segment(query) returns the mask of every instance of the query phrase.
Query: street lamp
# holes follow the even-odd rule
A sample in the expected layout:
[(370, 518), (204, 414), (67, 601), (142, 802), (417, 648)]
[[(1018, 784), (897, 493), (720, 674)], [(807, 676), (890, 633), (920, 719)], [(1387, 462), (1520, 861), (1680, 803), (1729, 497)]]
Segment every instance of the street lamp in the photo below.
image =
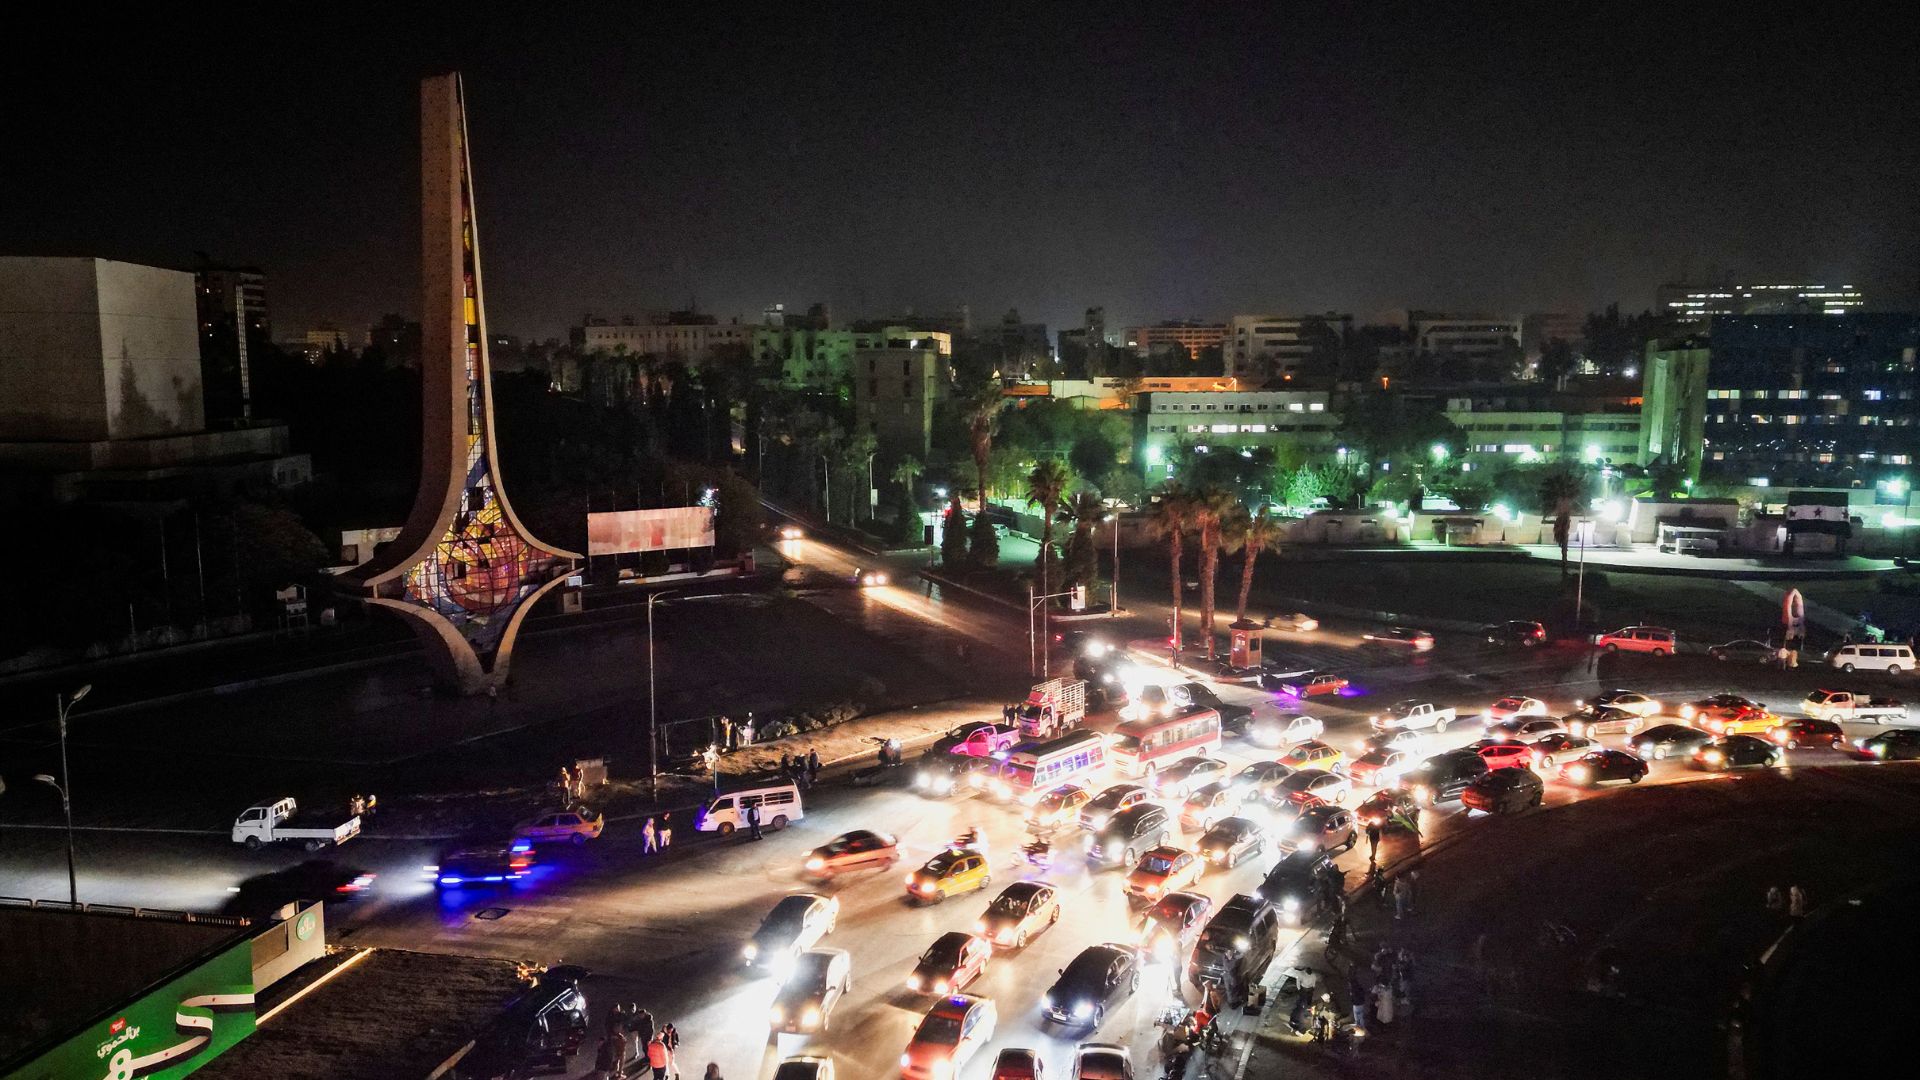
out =
[(67, 750), (68, 720), (72, 709), (91, 692), (91, 684), (85, 684), (68, 697), (56, 693), (56, 702), (61, 758), (61, 775), (59, 781), (47, 774), (38, 774), (33, 779), (54, 788), (61, 796), (66, 828), (67, 865), (69, 881), (70, 905), (77, 909), (77, 878), (75, 868), (74, 836), (70, 796), (70, 775)]
[(1110, 617), (1117, 617), (1120, 611), (1118, 600), (1118, 586), (1120, 570), (1119, 551), (1119, 512), (1104, 516), (1103, 521), (1111, 525), (1113, 543), (1112, 558), (1113, 569), (1110, 591)]
[(1594, 529), (1594, 522), (1590, 519), (1576, 523), (1576, 533), (1579, 539), (1580, 558), (1576, 594), (1576, 627), (1582, 627), (1584, 623), (1584, 561), (1585, 551)]
[(1448, 456), (1448, 451), (1446, 445), (1439, 443), (1435, 443), (1431, 448), (1431, 455), (1433, 459), (1437, 464), (1444, 463)]

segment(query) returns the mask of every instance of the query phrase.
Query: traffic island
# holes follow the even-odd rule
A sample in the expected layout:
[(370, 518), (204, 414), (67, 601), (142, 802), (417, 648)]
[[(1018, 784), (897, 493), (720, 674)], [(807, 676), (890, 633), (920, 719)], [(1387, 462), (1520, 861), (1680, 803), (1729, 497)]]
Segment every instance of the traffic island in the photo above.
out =
[[(1909, 879), (1920, 850), (1920, 770), (1903, 765), (1760, 772), (1628, 790), (1554, 809), (1467, 822), (1456, 838), (1410, 863), (1420, 872), (1407, 918), (1357, 892), (1348, 899), (1354, 945), (1328, 952), (1319, 929), (1310, 932), (1294, 962), (1317, 970), (1341, 1020), (1351, 1023), (1351, 974), (1384, 947), (1408, 950), (1412, 958), (1411, 1006), (1387, 1024), (1371, 1019), (1358, 1047), (1346, 1036), (1330, 1044), (1295, 1038), (1286, 1027), (1291, 998), (1272, 1000), (1240, 1075), (1414, 1076), (1446, 1080), (1500, 1076), (1608, 1078), (1727, 1075), (1741, 992), (1794, 921), (1765, 903), (1769, 889), (1799, 885), (1816, 908), (1823, 902), (1850, 911), (1847, 900)], [(1770, 998), (1748, 1009), (1747, 1042), (1768, 1047), (1819, 1037), (1836, 1076), (1872, 1061), (1900, 1032), (1854, 1023), (1840, 1040), (1793, 1028), (1795, 1011)], [(1828, 934), (1821, 953), (1796, 955), (1794, 985), (1841, 993), (1869, 942)], [(1859, 986), (1855, 1006), (1904, 999), (1916, 980), (1911, 964), (1881, 963), (1873, 987)]]

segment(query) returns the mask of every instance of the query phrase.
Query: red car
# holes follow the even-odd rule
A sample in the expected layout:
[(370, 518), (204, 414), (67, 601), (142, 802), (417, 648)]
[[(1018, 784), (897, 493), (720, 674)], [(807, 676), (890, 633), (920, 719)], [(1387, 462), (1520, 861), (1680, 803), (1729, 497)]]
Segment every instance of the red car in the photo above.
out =
[(1329, 674), (1313, 674), (1284, 682), (1278, 687), (1281, 693), (1298, 698), (1333, 694), (1337, 694), (1349, 686), (1349, 681), (1343, 677)]
[(944, 934), (923, 953), (906, 983), (908, 989), (916, 992), (943, 995), (961, 990), (984, 972), (994, 952), (991, 943), (985, 938), (955, 931)]
[(1504, 768), (1527, 768), (1533, 765), (1533, 747), (1527, 744), (1502, 742), (1478, 748), (1478, 753), (1486, 763), (1490, 770)]

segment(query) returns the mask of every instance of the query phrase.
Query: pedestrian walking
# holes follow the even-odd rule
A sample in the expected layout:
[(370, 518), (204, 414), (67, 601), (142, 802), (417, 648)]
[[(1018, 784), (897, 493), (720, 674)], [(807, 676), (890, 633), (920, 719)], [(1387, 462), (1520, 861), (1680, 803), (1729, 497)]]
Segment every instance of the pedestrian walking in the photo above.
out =
[(1782, 890), (1776, 885), (1770, 885), (1766, 891), (1764, 901), (1765, 908), (1769, 914), (1778, 917), (1785, 914), (1786, 902)]
[(1406, 874), (1395, 878), (1392, 890), (1395, 912), (1394, 917), (1396, 921), (1403, 920), (1409, 914), (1412, 894), (1412, 889)]
[(1368, 1001), (1371, 991), (1371, 980), (1365, 977), (1364, 969), (1356, 968), (1349, 982), (1349, 995), (1353, 1027), (1357, 1033), (1364, 1033), (1367, 1026), (1369, 1007)]
[(739, 745), (745, 746), (753, 744), (755, 736), (755, 723), (753, 713), (748, 710), (744, 723), (740, 726), (739, 739)]
[(645, 821), (642, 829), (643, 855), (655, 853), (658, 849), (655, 822), (654, 818), (650, 816)]
[(628, 1019), (627, 1027), (634, 1040), (632, 1056), (637, 1059), (644, 1051), (646, 1046), (655, 1035), (655, 1020), (650, 1012), (630, 1002), (625, 1008)]
[(757, 841), (762, 839), (759, 806), (755, 804), (746, 807), (746, 813), (749, 830), (750, 839)]
[(1797, 922), (1805, 918), (1809, 906), (1807, 893), (1797, 884), (1789, 886), (1788, 895), (1788, 917)]
[(660, 817), (660, 825), (658, 832), (659, 849), (663, 851), (670, 846), (672, 837), (671, 812), (664, 812)]
[(603, 1031), (609, 1033), (616, 1033), (626, 1030), (628, 1018), (623, 1010), (623, 1006), (617, 1002), (609, 1006), (603, 1017)]
[(671, 1066), (671, 1054), (660, 1035), (656, 1034), (647, 1046), (646, 1063), (652, 1070), (653, 1080), (668, 1080)]
[(661, 1028), (661, 1037), (666, 1046), (670, 1056), (677, 1059), (677, 1053), (680, 1042), (680, 1037), (673, 1023), (668, 1022)]
[(718, 718), (721, 734), (720, 743), (727, 752), (731, 752), (737, 748), (734, 722), (724, 715)]
[(1386, 982), (1376, 983), (1373, 989), (1372, 999), (1373, 1013), (1381, 1025), (1391, 1025), (1395, 1018), (1395, 999), (1390, 987)]
[(1381, 827), (1376, 823), (1370, 821), (1366, 828), (1366, 836), (1369, 847), (1369, 864), (1370, 868), (1377, 865), (1377, 852), (1382, 836)]
[(816, 750), (810, 746), (805, 764), (808, 772), (808, 787), (811, 788), (817, 781), (821, 768), (821, 760)]

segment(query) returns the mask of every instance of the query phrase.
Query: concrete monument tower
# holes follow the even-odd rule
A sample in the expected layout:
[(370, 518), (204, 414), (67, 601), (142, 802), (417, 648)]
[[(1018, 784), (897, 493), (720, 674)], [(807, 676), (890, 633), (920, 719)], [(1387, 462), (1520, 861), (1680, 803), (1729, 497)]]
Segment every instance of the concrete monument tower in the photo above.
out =
[(422, 362), (424, 428), (421, 479), (414, 506), (399, 536), (348, 581), (368, 602), (403, 615), (425, 643), (437, 681), (448, 690), (470, 695), (504, 683), (519, 624), (540, 596), (563, 582), (578, 555), (536, 541), (512, 511), (497, 466), (480, 254), (462, 83), (457, 73), (424, 79), (421, 98), (423, 219)]

